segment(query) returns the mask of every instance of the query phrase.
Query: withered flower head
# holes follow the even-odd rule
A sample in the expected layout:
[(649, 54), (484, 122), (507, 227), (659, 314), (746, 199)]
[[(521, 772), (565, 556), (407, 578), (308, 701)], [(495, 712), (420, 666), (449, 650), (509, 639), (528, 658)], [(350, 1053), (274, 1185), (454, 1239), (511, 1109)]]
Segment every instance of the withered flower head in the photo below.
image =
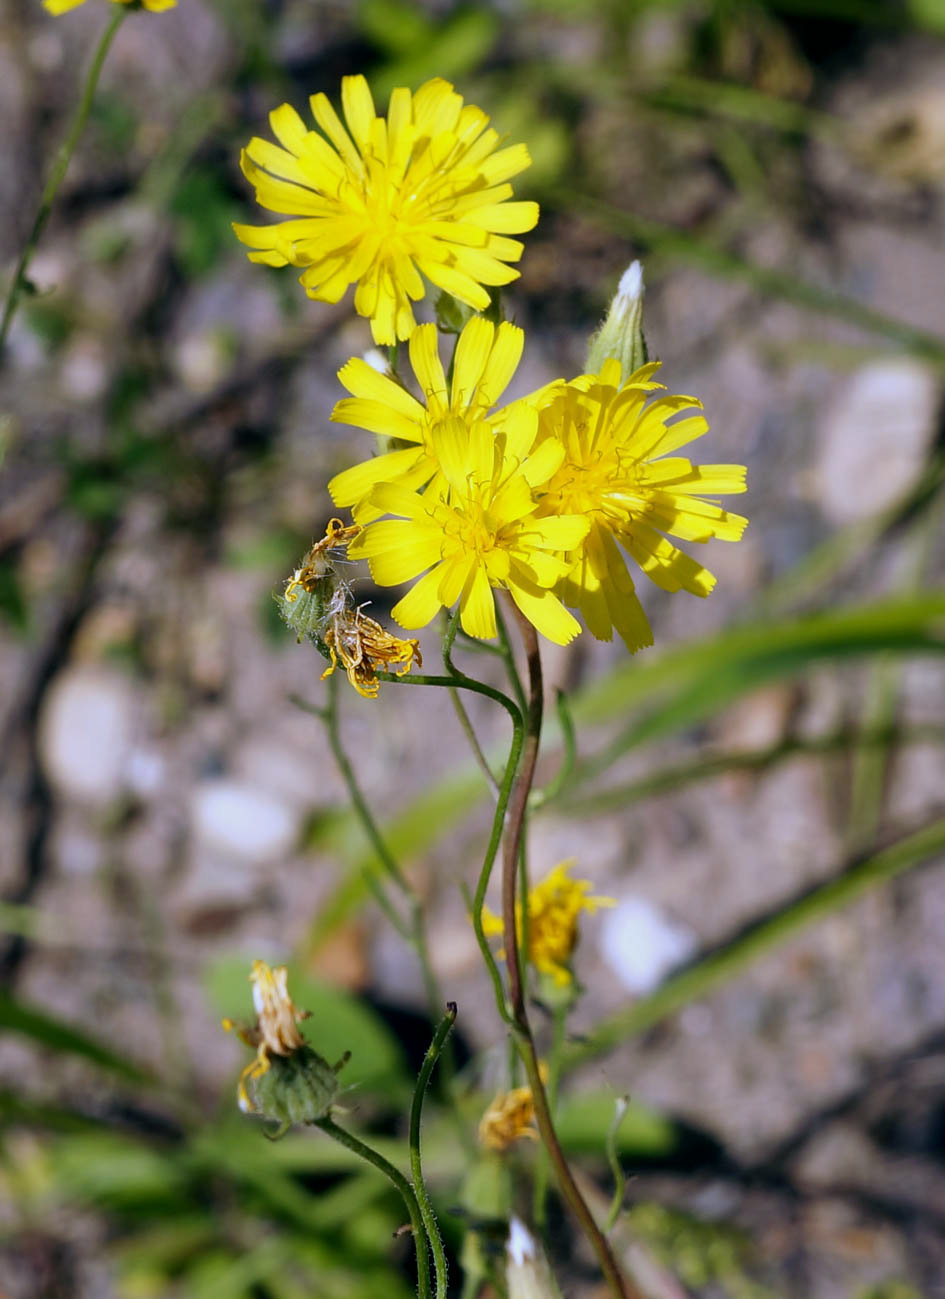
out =
[(288, 582), (279, 603), (283, 618), (300, 639), (308, 636), (330, 663), (322, 678), (331, 675), (340, 659), (350, 683), (365, 698), (377, 698), (379, 687), (376, 671), (392, 670), (400, 675), (408, 671), (414, 663), (423, 666), (417, 639), (401, 639), (390, 634), (378, 623), (353, 606), (349, 586), (337, 570), (334, 553), (356, 538), (362, 530), (359, 525), (344, 525), (339, 519), (331, 519), (324, 537), (314, 544)]
[(492, 1101), (481, 1118), (478, 1129), (479, 1144), (485, 1149), (504, 1153), (518, 1140), (524, 1138), (534, 1140), (539, 1136), (534, 1125), (534, 1103), (531, 1089), (525, 1086), (514, 1088), (507, 1092), (499, 1092)]

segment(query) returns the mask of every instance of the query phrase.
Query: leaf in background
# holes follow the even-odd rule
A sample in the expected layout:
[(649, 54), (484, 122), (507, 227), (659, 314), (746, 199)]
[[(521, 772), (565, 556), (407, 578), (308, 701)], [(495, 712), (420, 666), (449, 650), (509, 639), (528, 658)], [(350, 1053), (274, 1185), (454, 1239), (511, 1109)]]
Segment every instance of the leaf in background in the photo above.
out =
[(85, 1202), (107, 1204), (116, 1209), (129, 1209), (146, 1203), (151, 1211), (160, 1205), (164, 1211), (178, 1212), (182, 1206), (186, 1192), (187, 1174), (182, 1162), (171, 1153), (166, 1154), (136, 1138), (101, 1132), (59, 1138), (53, 1150), (58, 1185), (62, 1191)]
[(942, 818), (828, 879), (774, 911), (747, 924), (737, 934), (671, 976), (653, 992), (599, 1023), (582, 1042), (570, 1048), (565, 1059), (568, 1068), (594, 1057), (655, 1026), (685, 1006), (724, 985), (753, 963), (814, 923), (853, 903), (865, 892), (945, 853), (945, 818)]
[[(381, 1019), (368, 1005), (340, 989), (290, 967), (289, 985), (295, 1005), (312, 1011), (312, 1017), (300, 1026), (312, 1046), (332, 1064), (350, 1050), (352, 1057), (340, 1075), (344, 1086), (359, 1085), (376, 1091), (408, 1086), (404, 1058), (397, 1040)], [(227, 956), (212, 963), (204, 973), (205, 986), (211, 1001), (220, 1015), (249, 1021), (253, 1015), (248, 976), (252, 959)]]
[(130, 1080), (140, 1082), (145, 1080), (146, 1076), (143, 1071), (129, 1061), (118, 1056), (92, 1037), (37, 1008), (18, 1002), (8, 994), (0, 993), (0, 1029), (26, 1036), (39, 1044), (52, 1050), (81, 1056), (105, 1069), (117, 1073)]
[(945, 650), (945, 591), (931, 591), (918, 598), (885, 600), (866, 606), (749, 627), (738, 627), (707, 640), (679, 647), (650, 660), (633, 659), (575, 698), (572, 711), (577, 723), (601, 722), (645, 704), (647, 709), (595, 756), (578, 768), (575, 782), (600, 774), (622, 753), (645, 742), (702, 722), (745, 694), (772, 681), (793, 677), (816, 663), (881, 652), (942, 654)]
[(377, 99), (383, 103), (396, 86), (418, 86), (431, 77), (442, 77), (452, 81), (466, 77), (482, 63), (498, 39), (500, 28), (499, 16), (485, 8), (458, 9), (452, 17), (440, 26), (431, 29), (429, 37), (422, 46), (412, 46), (406, 55), (371, 76), (370, 81)]

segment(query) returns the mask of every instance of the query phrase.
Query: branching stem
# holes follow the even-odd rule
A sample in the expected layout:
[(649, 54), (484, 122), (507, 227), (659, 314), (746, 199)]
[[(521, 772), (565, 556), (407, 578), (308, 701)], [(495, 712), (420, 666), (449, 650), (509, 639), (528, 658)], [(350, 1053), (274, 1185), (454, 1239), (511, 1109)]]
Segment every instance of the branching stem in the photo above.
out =
[(418, 1299), (432, 1299), (430, 1279), (428, 1242), (417, 1198), (406, 1177), (384, 1157), (346, 1130), (337, 1126), (328, 1116), (312, 1122), (317, 1127), (357, 1155), (370, 1163), (387, 1177), (401, 1194), (408, 1212), (415, 1241), (418, 1283)]

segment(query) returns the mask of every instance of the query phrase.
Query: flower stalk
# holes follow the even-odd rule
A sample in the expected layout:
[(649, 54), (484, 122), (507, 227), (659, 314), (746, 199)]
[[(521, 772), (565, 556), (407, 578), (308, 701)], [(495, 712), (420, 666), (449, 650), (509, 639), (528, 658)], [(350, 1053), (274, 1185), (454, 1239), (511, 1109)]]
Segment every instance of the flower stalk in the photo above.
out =
[(31, 230), (16, 267), (11, 285), (8, 291), (0, 324), (0, 359), (3, 353), (9, 331), (20, 300), (28, 284), (28, 269), (52, 210), (53, 205), (85, 126), (95, 95), (103, 66), (113, 40), (128, 11), (120, 6), (112, 16), (98, 43), (84, 81), (82, 93), (65, 138), (55, 156), (50, 173), (42, 193), (38, 210)]
[(503, 850), (502, 907), (512, 1029), (517, 1050), (524, 1066), (534, 1102), (535, 1116), (541, 1140), (552, 1162), (560, 1189), (593, 1249), (614, 1299), (642, 1299), (639, 1293), (623, 1275), (608, 1243), (575, 1182), (556, 1133), (528, 1017), (516, 920), (516, 892), (519, 856), (529, 798), (537, 762), (543, 714), (543, 677), (537, 633), (532, 623), (514, 608), (525, 650), (528, 680), (528, 701), (521, 764), (510, 802), (508, 824)]

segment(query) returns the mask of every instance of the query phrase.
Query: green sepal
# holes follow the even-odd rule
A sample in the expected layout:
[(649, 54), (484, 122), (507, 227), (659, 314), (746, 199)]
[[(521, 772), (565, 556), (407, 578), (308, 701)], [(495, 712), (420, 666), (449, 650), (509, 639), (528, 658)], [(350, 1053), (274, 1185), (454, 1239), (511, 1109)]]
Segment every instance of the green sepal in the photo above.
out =
[[(269, 1069), (247, 1080), (254, 1112), (281, 1125), (311, 1122), (328, 1116), (340, 1090), (337, 1072), (345, 1064), (346, 1057), (333, 1067), (309, 1046), (303, 1045), (288, 1056), (269, 1055)], [(278, 1131), (273, 1137), (283, 1135)]]

